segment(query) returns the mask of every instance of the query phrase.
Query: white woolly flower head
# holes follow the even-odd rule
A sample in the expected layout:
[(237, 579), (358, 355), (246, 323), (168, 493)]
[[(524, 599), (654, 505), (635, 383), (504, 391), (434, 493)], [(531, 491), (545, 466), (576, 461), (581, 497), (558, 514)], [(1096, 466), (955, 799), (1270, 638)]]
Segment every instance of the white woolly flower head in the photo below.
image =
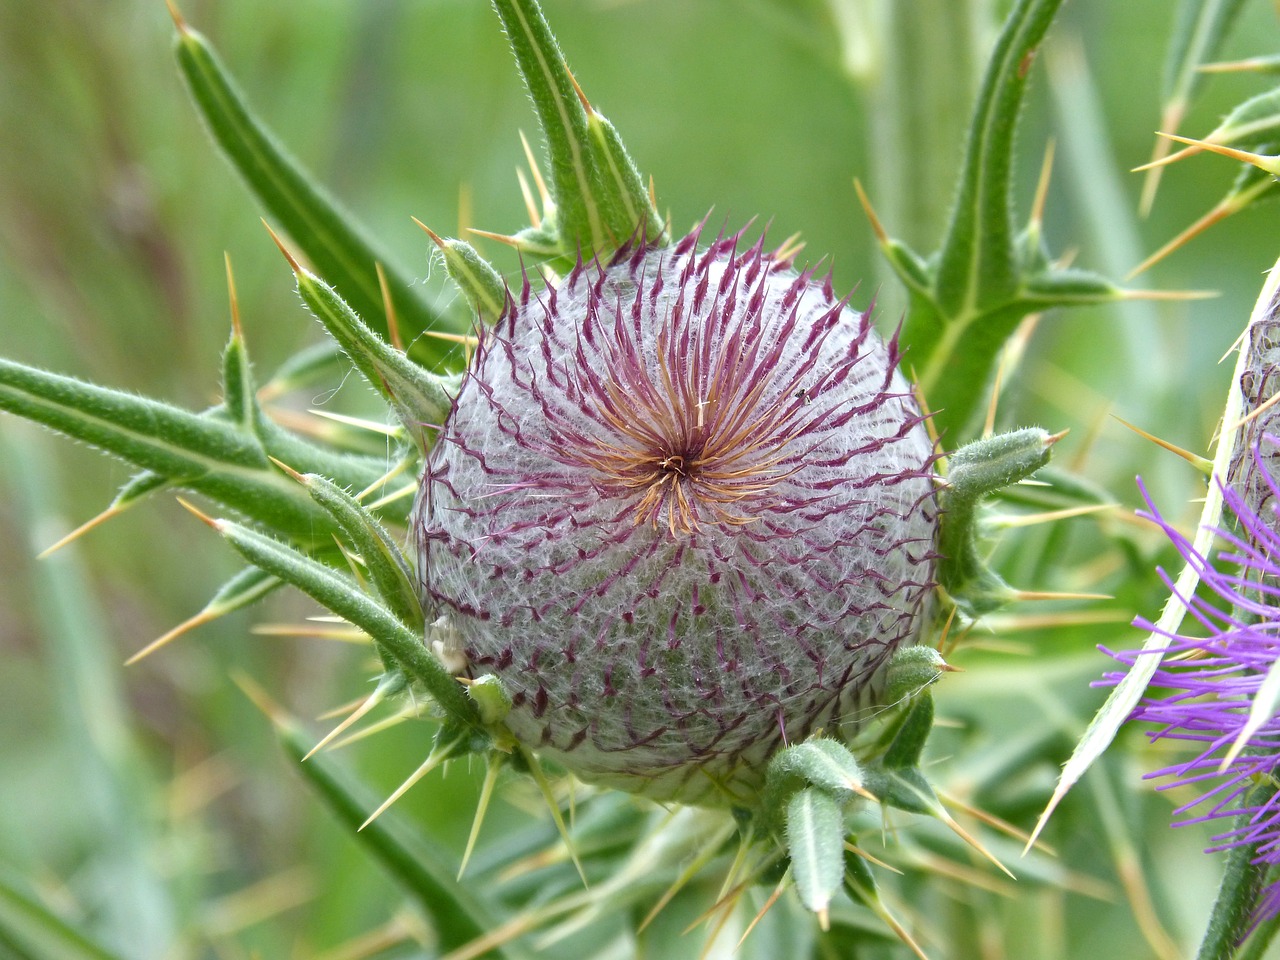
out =
[(933, 496), (933, 447), (890, 345), (825, 284), (754, 247), (741, 253), (733, 236), (698, 250), (696, 232), (672, 247), (626, 249), (608, 264), (581, 264), (557, 285), (536, 293), (528, 282), (481, 345), (424, 475), (415, 525), (427, 609), (448, 624), (453, 647), (471, 675), (496, 674), (513, 696), (507, 724), (518, 739), (585, 778), (663, 799), (752, 806), (766, 757), (779, 745), (836, 724), (873, 699), (878, 668), (898, 646), (916, 641), (932, 584), (936, 514)]

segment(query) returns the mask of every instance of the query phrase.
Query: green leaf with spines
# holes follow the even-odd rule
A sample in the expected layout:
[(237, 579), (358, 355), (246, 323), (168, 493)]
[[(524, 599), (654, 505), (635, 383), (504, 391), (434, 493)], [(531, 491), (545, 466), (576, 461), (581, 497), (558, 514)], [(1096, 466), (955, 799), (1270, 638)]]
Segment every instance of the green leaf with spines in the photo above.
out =
[[(501, 922), (498, 910), (479, 896), (473, 886), (458, 882), (448, 854), (432, 845), (420, 830), (411, 830), (393, 808), (359, 829), (375, 804), (368, 791), (351, 782), (350, 778), (327, 754), (316, 754), (303, 761), (312, 748), (309, 736), (294, 719), (278, 714), (271, 716), (280, 743), (299, 774), (335, 818), (351, 831), (353, 838), (419, 906), (430, 919), (438, 940), (435, 947), (442, 951), (456, 951), (497, 928)], [(523, 960), (528, 954), (515, 944), (507, 943), (494, 946), (495, 955)]]
[[(299, 472), (319, 474), (344, 487), (359, 490), (380, 490), (387, 478), (390, 466), (406, 458), (415, 456), (408, 443), (397, 448), (384, 441), (381, 451), (375, 454), (364, 454), (335, 449), (309, 441), (281, 427), (270, 420), (264, 420), (260, 426), (263, 448), (270, 457), (290, 465)], [(390, 502), (379, 509), (379, 516), (401, 524), (410, 512), (411, 500)]]
[(1270, 54), (1268, 55), (1252, 56), (1240, 61), (1236, 61), (1233, 65), (1236, 70), (1249, 72), (1263, 75), (1267, 75), (1280, 73), (1280, 54)]
[(902, 242), (886, 237), (880, 244), (881, 250), (887, 261), (907, 289), (916, 296), (930, 297), (932, 288), (932, 269), (928, 263)]
[(513, 703), (512, 698), (505, 685), (497, 675), (485, 674), (475, 679), (467, 688), (467, 694), (476, 705), (482, 722), (491, 727), (504, 721), (510, 712)]
[(386, 607), (408, 627), (421, 636), (424, 626), (423, 613), (413, 575), (401, 549), (372, 514), (350, 494), (326, 479), (313, 473), (301, 477), (301, 481), (313, 499), (333, 517), (357, 551), (373, 584)]
[(223, 354), (222, 366), (223, 374), (223, 407), (227, 418), (247, 434), (257, 435), (263, 417), (256, 398), (257, 387), (243, 337), (238, 329), (233, 330)]
[(954, 827), (954, 822), (938, 798), (931, 784), (921, 769), (921, 759), (934, 723), (934, 705), (931, 691), (927, 686), (909, 700), (905, 708), (899, 711), (897, 719), (887, 724), (882, 739), (888, 739), (888, 745), (874, 762), (864, 765), (864, 787), (881, 805), (936, 818)]
[(570, 260), (562, 258), (564, 254), (559, 234), (554, 227), (548, 227), (544, 224), (521, 230), (511, 238), (514, 246), (524, 255), (536, 258), (551, 259), (561, 257), (564, 266), (570, 265)]
[(606, 182), (610, 187), (608, 195), (621, 208), (611, 219), (623, 226), (632, 224), (632, 236), (641, 237), (648, 243), (661, 243), (665, 237), (665, 225), (654, 207), (637, 168), (626, 149), (615, 126), (588, 103), (586, 109), (589, 134), (594, 145), (598, 159), (604, 169)]
[(873, 909), (873, 904), (879, 904), (878, 885), (865, 859), (847, 848), (844, 853), (845, 869), (845, 889), (855, 901)]
[(970, 127), (956, 201), (938, 259), (934, 293), (941, 310), (955, 323), (963, 324), (1003, 304), (1014, 294), (1018, 285), (1018, 266), (1014, 253), (1014, 232), (1011, 195), (1014, 132), (1028, 79), (1030, 61), (1064, 0), (1020, 0), (1005, 22), (989, 60)]
[(1248, 99), (1231, 110), (1205, 140), (1216, 144), (1253, 150), (1280, 137), (1280, 86)]
[(461, 685), (424, 646), (421, 633), (413, 631), (385, 606), (365, 594), (348, 578), (286, 544), (231, 521), (218, 520), (214, 526), (244, 558), (254, 565), (303, 591), (325, 607), (367, 633), (378, 647), (412, 680), (431, 696), (450, 720), (462, 726), (476, 727), (479, 721), (475, 705), (467, 698)]
[[(1238, 106), (1219, 126), (1205, 138), (1205, 142), (1233, 148), (1264, 158), (1280, 150), (1280, 87)], [(1260, 202), (1271, 199), (1280, 191), (1277, 171), (1264, 162), (1260, 164), (1242, 163), (1230, 187), (1213, 208), (1145, 261), (1139, 270), (1144, 269), (1197, 236), (1206, 229)], [(1195, 152), (1197, 148), (1189, 145), (1183, 153)]]
[(36, 900), (0, 878), (0, 951), (6, 956), (12, 955), (17, 960), (116, 960), (116, 955), (88, 939)]
[(128, 508), (155, 492), (168, 486), (171, 482), (165, 477), (148, 470), (144, 470), (130, 477), (118, 490), (108, 509), (118, 512)]
[[(197, 492), (278, 533), (305, 545), (327, 544), (335, 529), (326, 516), (300, 489), (269, 465), (269, 456), (360, 490), (376, 483), (385, 472), (385, 460), (338, 453), (313, 445), (263, 419), (258, 425), (259, 435), (247, 434), (231, 423), (220, 406), (199, 415), (165, 403), (6, 360), (0, 360), (0, 408), (34, 421), (118, 457), (154, 475), (140, 474), (117, 495), (132, 499), (168, 485)], [(398, 504), (389, 506), (390, 515), (401, 518), (409, 507)]]
[(326, 515), (270, 467), (262, 445), (221, 418), (198, 415), (173, 406), (5, 360), (0, 360), (0, 408), (40, 423), (166, 478), (172, 484), (198, 492), (268, 527), (297, 537), (301, 542), (313, 542), (333, 528)]
[(508, 298), (507, 287), (498, 271), (467, 242), (450, 238), (439, 238), (432, 234), (441, 251), (449, 278), (460, 288), (484, 326), (493, 326), (505, 309)]
[[(1242, 164), (1229, 190), (1219, 205), (1229, 208), (1230, 215), (1256, 203), (1273, 198), (1280, 187), (1280, 182), (1274, 174), (1251, 164)], [(1273, 153), (1280, 149), (1280, 143), (1273, 141), (1267, 141), (1258, 145), (1258, 153)]]
[(926, 687), (909, 701), (909, 706), (901, 713), (901, 718), (893, 728), (893, 738), (888, 748), (880, 758), (877, 765), (881, 768), (895, 770), (914, 769), (919, 767), (924, 748), (933, 725), (934, 709), (932, 694)]
[(907, 701), (939, 679), (947, 668), (945, 660), (936, 649), (925, 644), (916, 644), (896, 650), (884, 672), (884, 691), (883, 702), (889, 705), (896, 705)]
[(209, 614), (213, 617), (220, 616), (242, 609), (256, 602), (279, 587), (281, 583), (279, 579), (256, 567), (249, 567), (238, 572), (221, 586), (206, 605), (202, 612)]
[(551, 188), (555, 206), (554, 221), (535, 226), (544, 236), (552, 225), (556, 254), (588, 257), (600, 251), (611, 253), (643, 231), (652, 242), (663, 236), (663, 222), (651, 203), (635, 167), (615, 131), (581, 97), (556, 40), (535, 0), (493, 0), (535, 107), (549, 149)]
[(1055, 269), (1026, 276), (1019, 295), (1027, 314), (1056, 307), (1099, 305), (1116, 302), (1125, 296), (1124, 290), (1106, 278), (1090, 271), (1075, 269)]
[(796, 889), (802, 904), (811, 912), (822, 913), (828, 909), (832, 897), (841, 887), (844, 877), (844, 824), (840, 803), (830, 792), (818, 787), (805, 787), (794, 793), (785, 805), (785, 839)]
[[(846, 847), (844, 853), (844, 889), (853, 901), (861, 904), (876, 915), (906, 944), (918, 955), (923, 956), (922, 952), (906, 930), (888, 909), (880, 896), (878, 885), (866, 860), (853, 850)], [(851, 837), (850, 844), (855, 842)]]
[(1101, 278), (1081, 272), (1057, 270), (1043, 246), (1038, 222), (1016, 235), (1011, 188), (1014, 136), (1033, 58), (1063, 0), (1020, 0), (1005, 22), (985, 74), (970, 126), (956, 199), (939, 252), (928, 259), (915, 254), (904, 244), (881, 234), (880, 248), (908, 290), (908, 308), (900, 339), (905, 361), (932, 409), (939, 430), (960, 436), (978, 411), (1001, 348), (1027, 315), (1053, 307), (1119, 300), (1123, 291)]
[(465, 325), (450, 316), (438, 313), (422, 297), (413, 277), (394, 265), (347, 213), (304, 171), (253, 112), (206, 38), (179, 21), (176, 54), (179, 67), (208, 130), (265, 210), (284, 227), (320, 273), (329, 280), (367, 321), (385, 334), (387, 321), (375, 264), (382, 264), (398, 321), (422, 362), (433, 365), (448, 361), (455, 352), (447, 342), (419, 335), (433, 328), (465, 333)]
[(428, 447), (426, 433), (430, 426), (443, 424), (452, 406), (453, 398), (446, 386), (446, 379), (428, 372), (369, 328), (331, 286), (305, 269), (295, 267), (298, 290), (304, 302), (373, 387), (389, 401), (405, 429), (423, 451)]

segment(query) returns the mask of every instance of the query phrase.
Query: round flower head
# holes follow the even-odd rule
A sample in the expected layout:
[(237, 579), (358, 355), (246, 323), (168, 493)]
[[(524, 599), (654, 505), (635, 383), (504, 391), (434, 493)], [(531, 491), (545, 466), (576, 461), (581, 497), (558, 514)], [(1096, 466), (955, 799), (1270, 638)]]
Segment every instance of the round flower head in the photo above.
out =
[(821, 285), (763, 252), (762, 242), (742, 253), (731, 236), (698, 251), (696, 232), (673, 247), (635, 247), (606, 264), (579, 264), (562, 282), (536, 294), (528, 282), (481, 344), (424, 474), (416, 522), (425, 600), (447, 652), (461, 656), (470, 675), (497, 674), (513, 698), (507, 724), (516, 738), (585, 778), (661, 798), (701, 803), (752, 804), (765, 761), (774, 747), (845, 719), (873, 698), (877, 669), (895, 648), (916, 638), (931, 585), (934, 529), (932, 445), (890, 347), (881, 342), (868, 321)]

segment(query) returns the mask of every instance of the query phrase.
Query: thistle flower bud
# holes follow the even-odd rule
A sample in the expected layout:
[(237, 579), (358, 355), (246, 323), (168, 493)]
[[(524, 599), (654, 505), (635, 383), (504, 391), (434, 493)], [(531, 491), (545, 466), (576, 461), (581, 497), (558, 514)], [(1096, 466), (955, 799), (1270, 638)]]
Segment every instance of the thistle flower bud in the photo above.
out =
[(481, 343), (423, 477), (415, 521), (427, 618), (444, 617), (469, 673), (498, 675), (512, 695), (507, 725), (519, 740), (583, 777), (661, 799), (754, 806), (767, 758), (776, 747), (838, 724), (875, 700), (881, 666), (895, 649), (918, 638), (932, 582), (935, 521), (931, 440), (897, 366), (896, 344), (884, 345), (869, 322), (821, 283), (763, 252), (763, 241), (740, 253), (734, 236), (698, 250), (696, 232), (672, 247), (634, 246), (606, 264), (580, 263), (563, 281), (536, 292), (528, 281)]

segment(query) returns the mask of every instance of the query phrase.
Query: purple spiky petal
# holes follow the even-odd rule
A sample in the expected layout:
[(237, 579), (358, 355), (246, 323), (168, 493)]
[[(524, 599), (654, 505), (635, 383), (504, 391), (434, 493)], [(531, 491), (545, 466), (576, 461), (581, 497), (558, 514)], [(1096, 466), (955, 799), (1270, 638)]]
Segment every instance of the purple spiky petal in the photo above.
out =
[[(1144, 699), (1130, 719), (1155, 724), (1150, 739), (1184, 741), (1193, 745), (1194, 756), (1147, 775), (1163, 781), (1159, 788), (1193, 787), (1198, 797), (1175, 810), (1175, 826), (1229, 820), (1230, 828), (1216, 835), (1207, 853), (1255, 843), (1255, 863), (1280, 866), (1280, 795), (1256, 806), (1247, 802), (1253, 786), (1280, 775), (1280, 715), (1274, 715), (1248, 737), (1247, 744), (1224, 768), (1223, 761), (1246, 728), (1254, 700), (1280, 655), (1280, 493), (1269, 465), (1276, 462), (1277, 438), (1266, 434), (1252, 452), (1247, 470), (1240, 471), (1235, 483), (1222, 485), (1225, 511), (1236, 519), (1236, 528), (1213, 530), (1226, 545), (1218, 555), (1219, 567), (1197, 553), (1191, 541), (1163, 518), (1142, 488), (1149, 510), (1142, 514), (1160, 526), (1186, 562), (1194, 566), (1205, 589), (1191, 597), (1179, 596), (1171, 579), (1161, 571), (1166, 583), (1199, 626), (1196, 636), (1166, 633), (1142, 618), (1134, 626), (1163, 634), (1170, 642), (1150, 686), (1165, 689), (1164, 697)], [(1254, 923), (1280, 912), (1280, 881), (1264, 889), (1254, 915)], [(1129, 652), (1112, 655), (1130, 666), (1141, 653)], [(1119, 682), (1120, 674), (1108, 676), (1108, 683)]]
[(528, 280), (479, 349), (424, 475), (416, 522), (425, 604), (447, 622), (472, 675), (497, 674), (513, 696), (508, 725), (517, 738), (583, 777), (660, 798), (707, 803), (750, 803), (771, 749), (850, 716), (871, 697), (876, 671), (894, 649), (917, 638), (932, 583), (935, 513), (930, 439), (897, 364), (896, 347), (880, 341), (868, 320), (807, 273), (798, 274), (763, 252), (763, 241), (741, 253), (737, 237), (722, 237), (699, 251), (696, 232), (673, 247), (635, 246), (607, 264), (580, 264), (559, 284), (536, 292)]

